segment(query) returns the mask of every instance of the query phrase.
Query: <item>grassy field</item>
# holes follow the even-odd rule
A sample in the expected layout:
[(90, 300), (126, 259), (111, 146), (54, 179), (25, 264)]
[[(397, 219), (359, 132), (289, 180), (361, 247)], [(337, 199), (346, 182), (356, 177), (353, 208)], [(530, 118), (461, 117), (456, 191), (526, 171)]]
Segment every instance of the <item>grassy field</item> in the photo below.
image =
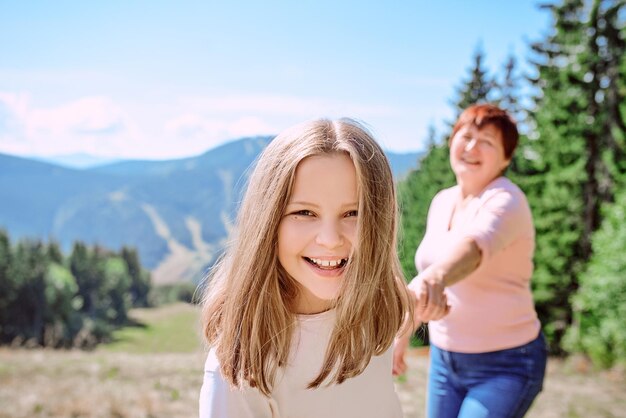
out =
[[(0, 418), (63, 417), (172, 418), (197, 416), (197, 398), (202, 379), (204, 353), (200, 342), (197, 309), (186, 304), (176, 304), (152, 310), (138, 310), (133, 312), (133, 317), (145, 326), (121, 330), (112, 344), (103, 346), (92, 352), (12, 349), (0, 348)], [(593, 372), (582, 359), (562, 361), (551, 358), (544, 390), (529, 413), (528, 417), (561, 418), (591, 417), (595, 418), (626, 417), (626, 383), (622, 373)], [(407, 418), (423, 417), (427, 365), (427, 351), (415, 349), (408, 360), (410, 369), (406, 377), (397, 381), (397, 388)]]
[(183, 303), (163, 306), (157, 309), (135, 309), (132, 313), (132, 319), (143, 325), (124, 328), (114, 333), (114, 342), (100, 347), (104, 351), (142, 354), (149, 353), (190, 353), (197, 352), (199, 348), (199, 332), (200, 326), (197, 308)]

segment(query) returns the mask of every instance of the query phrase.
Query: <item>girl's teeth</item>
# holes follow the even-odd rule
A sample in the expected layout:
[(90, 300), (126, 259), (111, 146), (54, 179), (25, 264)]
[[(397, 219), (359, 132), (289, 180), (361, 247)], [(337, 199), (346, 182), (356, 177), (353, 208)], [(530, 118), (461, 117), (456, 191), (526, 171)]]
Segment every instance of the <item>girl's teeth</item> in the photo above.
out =
[(339, 265), (343, 260), (344, 259), (334, 260), (325, 260), (315, 259), (311, 258), (310, 260), (314, 262), (316, 264), (322, 267), (335, 267)]

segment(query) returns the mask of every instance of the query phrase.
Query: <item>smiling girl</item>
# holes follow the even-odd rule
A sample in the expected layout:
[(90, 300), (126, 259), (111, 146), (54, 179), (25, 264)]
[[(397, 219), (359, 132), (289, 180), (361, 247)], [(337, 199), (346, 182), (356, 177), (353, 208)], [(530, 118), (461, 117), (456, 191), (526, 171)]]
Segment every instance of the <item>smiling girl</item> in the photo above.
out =
[(343, 119), (338, 121), (320, 120), (293, 127), (276, 137), (262, 153), (252, 174), (238, 215), (236, 232), (224, 256), (212, 272), (203, 305), (203, 326), (209, 350), (200, 400), (200, 418), (215, 417), (401, 417), (402, 413), (392, 378), (391, 345), (409, 312), (409, 299), (400, 271), (396, 251), (397, 209), (392, 173), (384, 153), (368, 132), (355, 121)]

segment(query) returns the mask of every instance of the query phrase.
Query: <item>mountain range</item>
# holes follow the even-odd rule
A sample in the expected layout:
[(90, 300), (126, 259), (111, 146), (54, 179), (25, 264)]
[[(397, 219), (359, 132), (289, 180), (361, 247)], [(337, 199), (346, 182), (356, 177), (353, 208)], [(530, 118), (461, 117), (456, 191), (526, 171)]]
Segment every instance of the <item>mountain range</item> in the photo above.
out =
[[(198, 281), (220, 253), (231, 229), (239, 198), (245, 185), (248, 168), (273, 137), (247, 137), (224, 144), (196, 157), (163, 161), (124, 161), (83, 169), (76, 169), (38, 160), (0, 154), (0, 228), (5, 228), (13, 240), (22, 238), (53, 239), (59, 242), (65, 251), (70, 251), (73, 242), (77, 240), (117, 250), (123, 245), (137, 247), (143, 265), (152, 271), (154, 283), (161, 284), (182, 281)], [(400, 153), (386, 152), (397, 180), (418, 165), (419, 153)]]

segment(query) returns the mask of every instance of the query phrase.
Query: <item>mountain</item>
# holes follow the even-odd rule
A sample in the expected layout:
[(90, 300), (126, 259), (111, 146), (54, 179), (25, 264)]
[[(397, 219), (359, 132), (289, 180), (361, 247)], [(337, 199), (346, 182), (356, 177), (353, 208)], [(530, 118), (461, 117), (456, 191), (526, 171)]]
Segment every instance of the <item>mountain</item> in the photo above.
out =
[(119, 161), (119, 159), (100, 157), (82, 153), (75, 153), (75, 154), (41, 157), (32, 157), (36, 160), (53, 164), (68, 168), (79, 169), (85, 169), (112, 163)]
[(94, 173), (70, 169), (28, 159), (0, 154), (0, 214), (0, 226), (6, 227), (13, 236), (25, 236), (44, 237), (55, 236), (55, 226), (68, 215), (63, 209), (103, 194), (108, 190), (114, 189), (124, 183), (119, 179)]
[[(79, 170), (28, 159), (0, 154), (0, 228), (5, 228), (13, 239), (27, 237), (57, 240), (67, 252), (76, 240), (117, 250), (125, 244), (138, 248), (143, 265), (152, 270), (155, 283), (166, 283), (184, 280), (198, 281), (207, 267), (212, 264), (225, 244), (245, 182), (246, 170), (272, 137), (250, 137), (227, 143), (196, 157), (165, 161), (125, 161), (92, 168)], [(399, 178), (417, 166), (418, 154), (387, 153), (395, 175)]]

